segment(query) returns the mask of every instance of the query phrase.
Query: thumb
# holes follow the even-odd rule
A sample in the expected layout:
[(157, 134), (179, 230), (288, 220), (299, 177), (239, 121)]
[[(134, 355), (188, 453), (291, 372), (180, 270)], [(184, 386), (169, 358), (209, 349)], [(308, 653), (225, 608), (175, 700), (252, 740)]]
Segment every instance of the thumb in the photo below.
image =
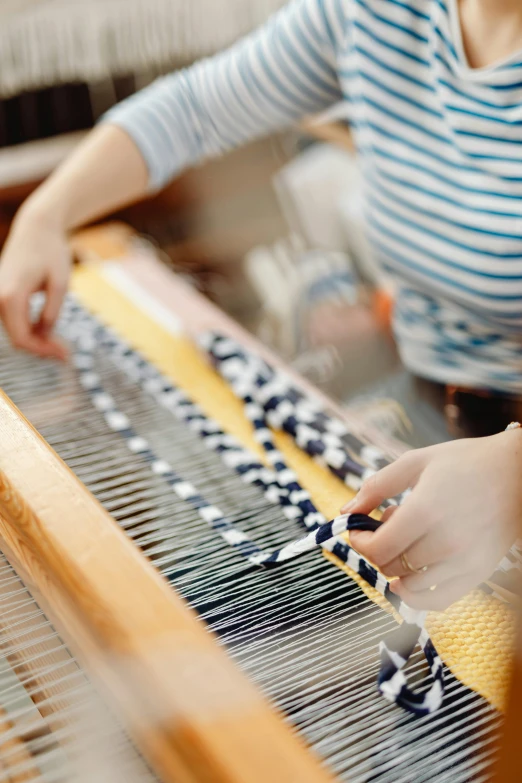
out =
[(363, 513), (368, 514), (382, 504), (384, 500), (395, 497), (414, 485), (418, 480), (425, 466), (425, 449), (408, 452), (388, 466), (370, 476), (363, 484), (360, 490), (353, 500), (342, 508), (341, 513)]

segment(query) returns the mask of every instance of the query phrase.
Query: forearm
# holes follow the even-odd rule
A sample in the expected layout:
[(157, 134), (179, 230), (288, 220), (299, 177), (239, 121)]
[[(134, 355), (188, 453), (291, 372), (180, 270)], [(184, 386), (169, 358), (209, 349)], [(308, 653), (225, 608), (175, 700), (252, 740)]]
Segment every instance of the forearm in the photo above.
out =
[(26, 201), (20, 212), (20, 217), (27, 215), (40, 218), (62, 230), (68, 232), (88, 222), (101, 217), (142, 197), (148, 189), (148, 173), (146, 164), (137, 146), (124, 131), (109, 124), (104, 124), (93, 130), (72, 154)]

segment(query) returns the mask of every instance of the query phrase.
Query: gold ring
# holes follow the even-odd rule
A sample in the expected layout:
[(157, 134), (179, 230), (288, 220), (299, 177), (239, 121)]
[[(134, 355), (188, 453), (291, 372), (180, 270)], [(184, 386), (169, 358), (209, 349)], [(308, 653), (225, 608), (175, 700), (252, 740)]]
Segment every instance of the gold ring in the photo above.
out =
[(400, 555), (400, 560), (402, 565), (405, 570), (416, 574), (420, 574), (424, 573), (428, 570), (428, 566), (423, 566), (419, 568), (415, 568), (410, 562), (405, 552)]

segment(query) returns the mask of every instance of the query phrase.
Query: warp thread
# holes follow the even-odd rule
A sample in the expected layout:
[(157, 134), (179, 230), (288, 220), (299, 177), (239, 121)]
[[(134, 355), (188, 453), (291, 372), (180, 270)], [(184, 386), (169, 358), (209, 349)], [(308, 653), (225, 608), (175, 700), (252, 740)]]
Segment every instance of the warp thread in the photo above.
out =
[(186, 2), (167, 0), (92, 0), (87, 4), (81, 0), (14, 0), (4, 8), (4, 0), (0, 12), (0, 96), (7, 98), (23, 92), (61, 84), (80, 82), (94, 83), (117, 76), (165, 71), (219, 51), (256, 27), (283, 5), (284, 0), (192, 0)]
[[(162, 477), (179, 497), (196, 509), (201, 518), (222, 536), (225, 541), (256, 566), (274, 567), (318, 546), (333, 552), (387, 599), (404, 620), (400, 628), (380, 643), (381, 667), (378, 679), (379, 690), (386, 699), (417, 715), (429, 714), (437, 710), (442, 702), (444, 690), (443, 665), (424, 627), (425, 613), (412, 610), (392, 592), (386, 579), (338, 536), (344, 531), (352, 529), (376, 529), (379, 523), (364, 515), (344, 515), (328, 523), (316, 509), (310, 498), (273, 444), (260, 408), (246, 392), (251, 407), (247, 415), (255, 419), (259, 442), (267, 446), (272, 471), (259, 463), (257, 459), (225, 433), (167, 379), (162, 377), (156, 369), (112, 332), (87, 313), (69, 297), (64, 308), (63, 322), (75, 346), (74, 361), (80, 375), (80, 380), (97, 410), (102, 413), (109, 428), (121, 436), (132, 453), (147, 463), (155, 474)], [(162, 405), (197, 430), (209, 447), (218, 450), (246, 480), (263, 488), (266, 496), (272, 503), (280, 503), (287, 516), (302, 522), (310, 531), (307, 536), (273, 553), (265, 553), (242, 531), (237, 529), (216, 506), (208, 502), (194, 486), (177, 474), (169, 463), (157, 458), (148, 442), (137, 433), (126, 415), (119, 411), (115, 399), (104, 391), (100, 377), (95, 371), (94, 352), (98, 346), (103, 347), (115, 364), (143, 389), (162, 401)], [(434, 681), (428, 690), (416, 694), (408, 687), (404, 669), (418, 643), (424, 651)], [(350, 470), (361, 471), (351, 459)], [(221, 344), (228, 339), (214, 336)]]

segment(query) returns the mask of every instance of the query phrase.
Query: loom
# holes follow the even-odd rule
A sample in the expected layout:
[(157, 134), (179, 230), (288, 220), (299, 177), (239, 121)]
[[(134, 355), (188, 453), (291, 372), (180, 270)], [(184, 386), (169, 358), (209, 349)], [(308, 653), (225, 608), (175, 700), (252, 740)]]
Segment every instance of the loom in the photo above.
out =
[[(437, 713), (418, 718), (386, 702), (376, 688), (379, 640), (398, 625), (375, 592), (333, 558), (314, 551), (276, 571), (254, 569), (132, 453), (94, 407), (74, 365), (49, 364), (11, 350), (4, 335), (0, 339), (0, 382), (6, 396), (0, 399), (0, 649), (0, 781), (275, 781), (371, 783), (487, 781), (504, 705), (514, 622), (513, 609), (493, 596), (477, 591), (444, 614), (431, 617), (428, 626), (446, 666), (446, 696)], [(212, 327), (233, 334), (245, 345), (261, 350), (221, 314), (178, 281), (142, 248), (138, 250), (104, 232), (90, 234), (78, 244), (84, 256), (99, 260), (75, 271), (73, 293), (83, 307), (119, 334), (248, 447), (257, 448), (239, 402), (198, 351), (189, 335)], [(247, 486), (194, 432), (166, 412), (98, 347), (94, 349), (96, 369), (106, 391), (158, 455), (214, 500), (230, 520), (267, 549), (276, 549), (298, 535), (298, 529), (254, 486)], [(323, 512), (332, 517), (347, 498), (347, 487), (299, 450), (286, 435), (276, 435), (278, 445)], [(419, 688), (427, 687), (429, 673), (421, 655), (412, 657), (408, 673)], [(306, 395), (315, 393), (297, 378)]]

